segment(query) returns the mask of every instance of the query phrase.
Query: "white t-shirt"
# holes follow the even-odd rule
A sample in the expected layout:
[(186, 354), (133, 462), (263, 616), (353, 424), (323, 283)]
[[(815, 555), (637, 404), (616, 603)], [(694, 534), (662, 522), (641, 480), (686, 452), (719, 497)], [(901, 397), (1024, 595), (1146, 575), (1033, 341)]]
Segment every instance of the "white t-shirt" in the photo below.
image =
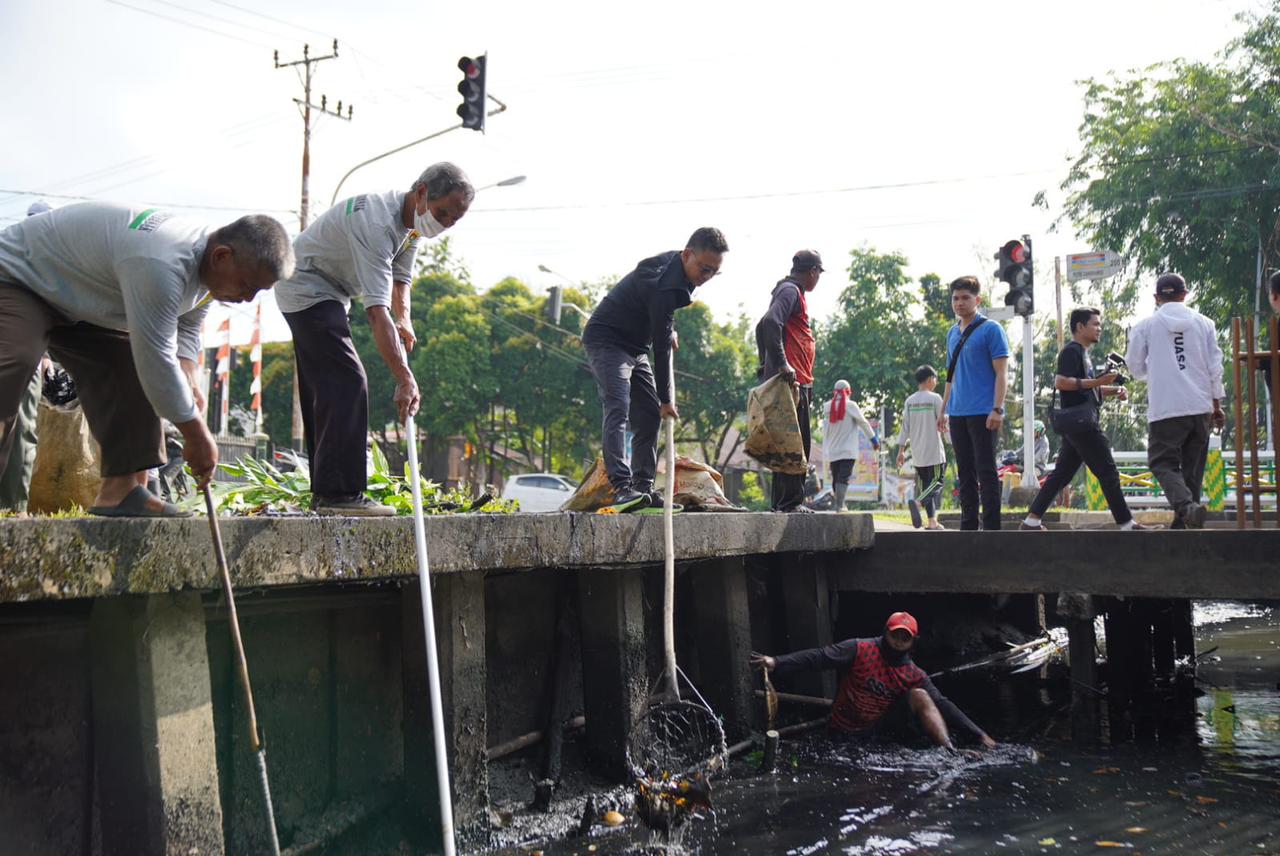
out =
[(172, 215), (159, 208), (143, 208), (103, 202), (86, 202), (68, 205), (21, 221), (0, 232), (0, 287), (12, 287), (6, 281), (28, 288), (73, 322), (83, 322), (128, 333), (135, 366), (144, 391), (158, 415), (176, 424), (198, 416), (189, 383), (178, 362), (179, 357), (196, 361), (201, 345), (201, 330), (208, 305), (208, 290), (198, 281), (199, 265), (212, 227)]
[(915, 467), (934, 466), (944, 464), (946, 459), (941, 435), (937, 428), (937, 423), (943, 412), (941, 396), (934, 392), (919, 389), (905, 400), (898, 440), (899, 444), (909, 441), (912, 459)]
[(384, 193), (354, 196), (328, 209), (295, 239), (294, 248), (297, 265), (294, 277), (278, 283), (275, 289), (277, 304), (282, 312), (299, 312), (326, 300), (337, 300), (348, 310), (353, 298), (361, 298), (365, 307), (390, 306), (393, 282), (410, 282), (418, 244), (418, 234), (403, 226), (402, 209), (406, 194), (399, 190)]

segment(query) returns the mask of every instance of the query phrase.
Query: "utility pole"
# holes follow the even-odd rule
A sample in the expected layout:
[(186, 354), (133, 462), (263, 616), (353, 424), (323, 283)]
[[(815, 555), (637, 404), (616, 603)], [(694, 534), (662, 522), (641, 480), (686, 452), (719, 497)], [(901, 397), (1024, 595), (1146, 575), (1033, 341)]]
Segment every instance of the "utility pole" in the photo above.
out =
[[(311, 95), (313, 65), (323, 61), (338, 58), (338, 40), (334, 39), (331, 54), (315, 57), (309, 55), (309, 45), (304, 44), (303, 59), (281, 63), (278, 50), (273, 52), (275, 69), (303, 67), (299, 79), (303, 86), (303, 99), (293, 98), (303, 120), (303, 146), (301, 176), (301, 195), (299, 213), (300, 231), (307, 227), (309, 219), (309, 205), (310, 141), (313, 124), (312, 111), (347, 121), (352, 119), (353, 107), (348, 103), (346, 115), (342, 115), (342, 101), (337, 101), (336, 110), (327, 109), (327, 97), (321, 94), (320, 105), (312, 104)], [(295, 362), (293, 393), (291, 444), (296, 453), (303, 449), (303, 427), (297, 371)]]
[(299, 213), (300, 229), (307, 228), (309, 217), (309, 202), (310, 142), (312, 127), (312, 110), (346, 121), (351, 121), (353, 109), (349, 104), (344, 117), (341, 99), (337, 103), (336, 110), (330, 110), (327, 106), (327, 96), (321, 95), (320, 105), (312, 104), (311, 97), (313, 67), (316, 63), (338, 58), (338, 41), (334, 39), (331, 54), (315, 57), (309, 56), (309, 45), (304, 45), (302, 59), (290, 62), (280, 63), (278, 50), (274, 52), (274, 63), (276, 69), (302, 66), (303, 70), (299, 75), (300, 81), (303, 85), (303, 99), (294, 98), (294, 103), (298, 105), (303, 123), (303, 146), (301, 180), (301, 197)]

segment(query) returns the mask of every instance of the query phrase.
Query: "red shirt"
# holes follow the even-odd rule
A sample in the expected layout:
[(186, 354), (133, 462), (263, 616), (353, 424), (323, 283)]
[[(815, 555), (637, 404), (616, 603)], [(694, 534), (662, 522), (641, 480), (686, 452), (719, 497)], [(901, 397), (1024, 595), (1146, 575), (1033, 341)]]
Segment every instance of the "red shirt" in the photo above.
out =
[(784, 343), (784, 351), (788, 362), (795, 371), (797, 382), (802, 385), (814, 383), (813, 370), (816, 352), (814, 338), (807, 313), (807, 301), (803, 289), (797, 288), (799, 300), (797, 308), (785, 324)]
[(858, 641), (856, 654), (853, 663), (842, 676), (831, 711), (831, 725), (843, 731), (862, 731), (874, 725), (899, 698), (914, 688), (924, 686), (927, 675), (908, 658), (902, 665), (892, 666), (884, 657), (876, 639), (864, 639)]

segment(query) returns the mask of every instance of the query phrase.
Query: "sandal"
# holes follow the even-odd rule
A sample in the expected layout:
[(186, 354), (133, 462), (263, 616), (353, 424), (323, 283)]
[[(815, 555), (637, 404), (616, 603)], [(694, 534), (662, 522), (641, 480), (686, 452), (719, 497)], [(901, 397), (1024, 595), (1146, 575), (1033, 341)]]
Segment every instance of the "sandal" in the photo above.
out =
[(88, 514), (95, 516), (113, 518), (189, 518), (193, 516), (192, 512), (182, 510), (171, 502), (162, 502), (162, 510), (156, 511), (148, 507), (148, 501), (156, 497), (144, 486), (140, 485), (132, 489), (118, 505), (110, 507), (94, 506), (88, 509)]

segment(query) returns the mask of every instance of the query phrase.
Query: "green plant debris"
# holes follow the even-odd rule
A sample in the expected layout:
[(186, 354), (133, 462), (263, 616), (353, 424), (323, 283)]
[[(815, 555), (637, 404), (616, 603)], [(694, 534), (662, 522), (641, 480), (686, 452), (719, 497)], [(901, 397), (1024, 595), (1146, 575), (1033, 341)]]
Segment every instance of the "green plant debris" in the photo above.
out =
[[(216, 509), (221, 513), (244, 515), (271, 513), (294, 513), (310, 511), (312, 498), (309, 473), (300, 470), (284, 473), (269, 462), (245, 456), (236, 463), (220, 463), (219, 467), (227, 474), (247, 480), (243, 482), (214, 483), (211, 489)], [(390, 506), (400, 515), (413, 514), (411, 475), (406, 463), (403, 477), (390, 473), (387, 459), (375, 442), (372, 446), (372, 470), (369, 474), (365, 495), (374, 501)], [(518, 510), (517, 501), (490, 498), (478, 508), (468, 488), (446, 488), (432, 480), (420, 479), (424, 514), (487, 512), (508, 513)], [(182, 502), (184, 509), (204, 511), (203, 495), (197, 494)]]

